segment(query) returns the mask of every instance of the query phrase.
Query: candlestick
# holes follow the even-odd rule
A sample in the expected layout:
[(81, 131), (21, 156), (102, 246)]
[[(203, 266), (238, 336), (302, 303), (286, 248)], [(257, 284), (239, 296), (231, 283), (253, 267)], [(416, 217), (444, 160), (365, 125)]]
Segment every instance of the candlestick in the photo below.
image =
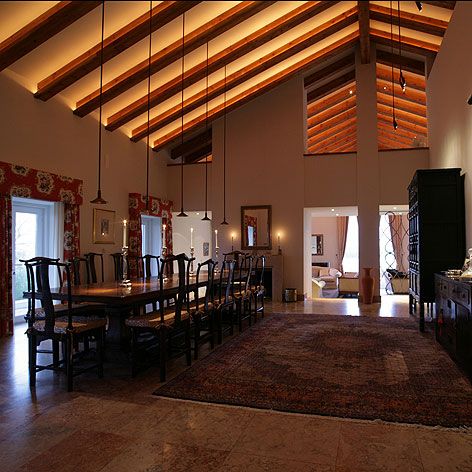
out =
[(123, 220), (123, 247), (127, 247), (127, 220), (125, 220), (127, 219)]
[(218, 230), (216, 229), (214, 230), (215, 234), (215, 248), (218, 248)]
[[(122, 263), (123, 267), (122, 268), (122, 279), (119, 285), (123, 287), (131, 287), (131, 282), (128, 277), (128, 248), (127, 246), (123, 246), (121, 251)], [(126, 242), (124, 236), (124, 243)]]
[(166, 247), (166, 224), (163, 224), (162, 227), (163, 234), (162, 237), (162, 248), (165, 249)]
[(192, 226), (190, 229), (190, 247), (193, 248), (194, 246), (193, 241), (193, 237), (194, 229)]
[(277, 234), (278, 240), (278, 254), (281, 255), (282, 253), (280, 243), (281, 238), (280, 233)]

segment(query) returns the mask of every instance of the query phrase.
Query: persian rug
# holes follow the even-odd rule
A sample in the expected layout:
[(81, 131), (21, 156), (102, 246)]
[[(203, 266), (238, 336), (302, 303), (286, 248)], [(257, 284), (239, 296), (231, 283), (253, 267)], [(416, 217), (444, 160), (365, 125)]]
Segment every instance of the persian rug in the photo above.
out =
[(273, 314), (226, 343), (159, 388), (154, 394), (160, 396), (284, 411), (352, 418), (455, 427), (472, 425), (472, 387), (470, 382), (430, 333), (419, 333), (416, 322), (409, 319), (353, 317), (309, 314)]

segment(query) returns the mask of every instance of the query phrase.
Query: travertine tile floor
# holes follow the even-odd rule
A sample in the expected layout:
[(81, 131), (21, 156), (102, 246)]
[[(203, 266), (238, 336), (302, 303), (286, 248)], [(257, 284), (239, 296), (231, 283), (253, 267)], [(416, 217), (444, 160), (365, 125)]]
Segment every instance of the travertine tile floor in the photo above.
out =
[[(105, 471), (109, 472), (132, 471), (272, 471), (347, 471), (351, 472), (374, 471), (472, 471), (472, 432), (464, 431), (292, 414), (152, 397), (152, 392), (159, 385), (157, 369), (150, 369), (133, 380), (123, 367), (107, 365), (106, 378), (101, 380), (92, 375), (77, 377), (75, 393), (65, 393), (62, 376), (47, 372), (39, 373), (35, 395), (28, 388), (26, 339), (20, 327), (13, 338), (0, 340), (0, 471)], [(356, 300), (323, 300), (292, 304), (273, 303), (268, 306), (268, 312), (339, 314), (362, 316), (409, 316), (406, 297), (384, 297), (382, 305), (359, 307)], [(177, 360), (171, 368), (171, 377), (183, 369), (183, 362)], [(423, 401), (431, 401), (426, 391)]]

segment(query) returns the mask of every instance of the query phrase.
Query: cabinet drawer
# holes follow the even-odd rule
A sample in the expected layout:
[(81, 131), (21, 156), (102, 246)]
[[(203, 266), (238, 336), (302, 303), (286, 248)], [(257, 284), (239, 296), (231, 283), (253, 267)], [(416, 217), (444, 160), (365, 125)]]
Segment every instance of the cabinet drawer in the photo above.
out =
[(455, 302), (467, 307), (470, 305), (470, 287), (459, 285), (455, 285), (451, 288), (449, 296)]
[(450, 289), (451, 289), (450, 285), (447, 280), (437, 278), (436, 281), (435, 287), (436, 291), (437, 294), (444, 298), (449, 298)]

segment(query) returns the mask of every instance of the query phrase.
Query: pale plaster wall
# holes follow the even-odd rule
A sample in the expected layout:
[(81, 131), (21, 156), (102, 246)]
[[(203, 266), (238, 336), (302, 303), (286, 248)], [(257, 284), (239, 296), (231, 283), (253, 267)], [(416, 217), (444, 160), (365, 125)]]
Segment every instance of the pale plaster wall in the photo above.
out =
[(323, 234), (323, 255), (319, 256), (312, 256), (312, 261), (315, 262), (325, 261), (329, 262), (331, 267), (336, 267), (337, 263), (338, 246), (337, 225), (337, 221), (336, 217), (312, 217), (311, 222), (311, 230), (312, 234)]
[[(119, 131), (112, 133), (103, 130), (102, 165), (102, 195), (109, 204), (96, 207), (116, 211), (116, 245), (92, 244), (92, 235), (93, 206), (89, 203), (96, 195), (97, 176), (98, 124), (94, 117), (77, 118), (60, 99), (54, 98), (46, 102), (35, 99), (31, 93), (4, 72), (0, 74), (0, 135), (1, 149), (0, 160), (56, 173), (84, 180), (84, 203), (81, 207), (81, 252), (103, 252), (107, 254), (121, 250), (121, 220), (128, 217), (128, 192), (145, 193), (145, 168), (146, 152), (144, 143), (133, 143)], [(150, 177), (150, 194), (159, 197), (167, 197), (166, 160), (164, 153), (151, 153)], [(106, 272), (109, 279), (112, 275), (112, 257), (105, 257)]]
[(472, 183), (471, 179), (472, 165), (472, 107), (466, 103), (472, 92), (472, 63), (470, 59), (472, 46), (472, 2), (458, 1), (456, 6), (427, 83), (428, 120), (431, 167), (436, 168), (444, 168), (457, 167), (461, 168), (465, 174), (466, 230), (467, 246), (472, 248)]

